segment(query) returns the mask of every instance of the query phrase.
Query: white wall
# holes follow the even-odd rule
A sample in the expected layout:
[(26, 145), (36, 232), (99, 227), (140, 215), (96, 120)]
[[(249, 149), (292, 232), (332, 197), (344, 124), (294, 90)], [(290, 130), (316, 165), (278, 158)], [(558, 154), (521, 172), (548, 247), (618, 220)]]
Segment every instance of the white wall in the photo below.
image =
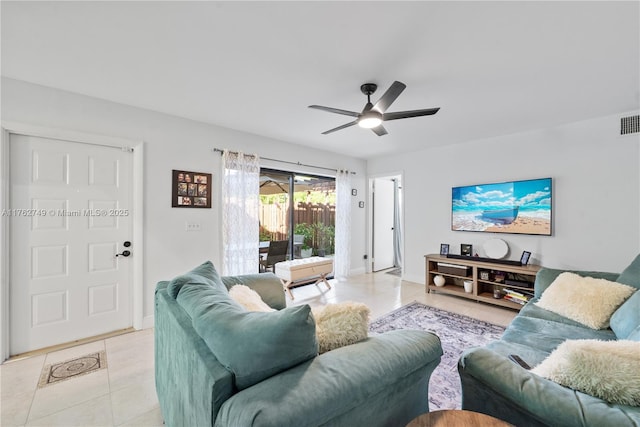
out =
[[(424, 254), (439, 253), (439, 243), (450, 243), (452, 253), (459, 253), (460, 243), (471, 243), (482, 257), (481, 244), (491, 238), (501, 238), (510, 245), (509, 259), (519, 259), (522, 250), (532, 251), (535, 263), (550, 267), (600, 270), (617, 272), (625, 268), (640, 251), (640, 135), (619, 137), (619, 119), (625, 114), (578, 122), (547, 129), (509, 135), (368, 161), (368, 176), (379, 175), (389, 171), (403, 170), (405, 198), (405, 279), (424, 283)], [(450, 231), (451, 187), (545, 177), (553, 177), (553, 235), (549, 237), (507, 234)]]
[[(15, 80), (2, 78), (2, 120), (129, 139), (145, 141), (144, 178), (145, 193), (144, 244), (144, 308), (145, 324), (149, 325), (153, 311), (153, 295), (156, 282), (169, 279), (207, 260), (211, 260), (217, 266), (221, 266), (220, 154), (212, 152), (213, 148), (225, 148), (283, 160), (332, 168), (345, 168), (356, 172), (352, 181), (359, 194), (365, 194), (366, 161), (307, 148), (250, 134), (93, 98)], [(171, 208), (171, 169), (189, 170), (213, 173), (214, 191), (211, 209), (185, 209)], [(364, 272), (365, 266), (361, 255), (365, 253), (365, 210), (357, 208), (357, 200), (354, 196), (352, 210), (352, 255), (351, 264), (353, 272)], [(266, 167), (279, 167), (284, 170), (303, 171), (324, 175), (330, 172), (264, 161)], [(184, 225), (187, 221), (201, 223), (201, 232), (187, 232)]]
[[(9, 79), (2, 78), (2, 120), (145, 141), (145, 224), (144, 315), (153, 315), (153, 290), (157, 281), (168, 279), (207, 259), (221, 266), (220, 155), (210, 151), (214, 147), (253, 152), (266, 157), (356, 171), (352, 186), (359, 191), (352, 204), (352, 272), (364, 272), (365, 265), (367, 216), (356, 204), (366, 196), (365, 176), (397, 175), (402, 172), (405, 204), (405, 279), (420, 283), (424, 281), (424, 254), (439, 252), (439, 243), (449, 243), (455, 252), (461, 243), (472, 243), (476, 251), (486, 239), (497, 237), (507, 240), (511, 249), (510, 258), (517, 259), (522, 250), (532, 250), (535, 262), (552, 267), (621, 271), (640, 251), (640, 139), (639, 135), (619, 137), (619, 115), (534, 131), (365, 161), (310, 149), (254, 135)], [(502, 234), (456, 232), (450, 231), (451, 187), (549, 176), (554, 179), (554, 206), (553, 237)], [(199, 210), (170, 208), (171, 169), (193, 170), (214, 173), (213, 209)], [(202, 223), (201, 232), (185, 232), (185, 221)], [(282, 165), (265, 161), (265, 166), (301, 171)]]

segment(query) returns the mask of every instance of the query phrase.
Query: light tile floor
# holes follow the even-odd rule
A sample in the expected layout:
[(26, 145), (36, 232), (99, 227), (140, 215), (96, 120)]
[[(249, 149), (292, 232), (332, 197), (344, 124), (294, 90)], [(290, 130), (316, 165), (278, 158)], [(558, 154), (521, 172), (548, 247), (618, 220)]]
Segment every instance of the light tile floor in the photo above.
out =
[[(0, 426), (163, 426), (154, 383), (153, 329), (147, 329), (21, 360), (7, 362), (0, 366)], [(424, 285), (403, 281), (399, 277), (382, 272), (351, 277), (346, 281), (331, 280), (332, 289), (328, 290), (323, 284), (317, 286), (311, 285), (293, 289), (294, 301), (287, 299), (289, 305), (309, 304), (313, 307), (344, 301), (356, 301), (366, 303), (371, 309), (371, 318), (374, 319), (409, 302), (418, 301), (432, 306), (501, 325), (506, 325), (516, 316), (514, 311), (441, 294), (425, 294)], [(38, 389), (37, 385), (42, 369), (46, 365), (71, 359), (101, 350), (106, 350), (108, 368)]]

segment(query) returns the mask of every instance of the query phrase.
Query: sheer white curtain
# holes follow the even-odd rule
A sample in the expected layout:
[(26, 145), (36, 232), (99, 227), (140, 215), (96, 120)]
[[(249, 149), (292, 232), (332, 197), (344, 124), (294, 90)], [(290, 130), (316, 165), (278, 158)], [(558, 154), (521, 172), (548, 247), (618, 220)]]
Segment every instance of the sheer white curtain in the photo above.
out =
[(224, 275), (233, 275), (258, 273), (259, 245), (259, 179), (260, 169), (258, 156), (232, 152), (224, 149), (223, 156), (223, 182), (222, 187), (223, 219), (223, 266), (222, 270)]
[(336, 278), (349, 277), (351, 254), (351, 207), (352, 203), (351, 186), (351, 172), (339, 170), (336, 176), (336, 207), (335, 248), (334, 273)]

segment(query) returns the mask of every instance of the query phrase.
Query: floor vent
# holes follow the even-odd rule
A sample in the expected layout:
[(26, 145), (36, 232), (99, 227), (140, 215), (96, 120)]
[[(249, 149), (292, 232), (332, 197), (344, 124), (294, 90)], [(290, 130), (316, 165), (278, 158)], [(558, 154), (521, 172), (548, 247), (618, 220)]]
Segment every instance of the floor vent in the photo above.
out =
[(621, 124), (620, 135), (626, 135), (640, 132), (640, 115), (636, 115), (634, 116), (625, 117), (621, 118)]

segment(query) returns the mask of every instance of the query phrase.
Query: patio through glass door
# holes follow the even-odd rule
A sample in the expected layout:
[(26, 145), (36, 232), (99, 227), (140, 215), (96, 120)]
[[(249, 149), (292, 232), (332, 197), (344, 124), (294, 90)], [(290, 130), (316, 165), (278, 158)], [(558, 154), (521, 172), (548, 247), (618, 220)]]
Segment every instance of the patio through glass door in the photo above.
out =
[(335, 248), (335, 207), (336, 203), (335, 178), (319, 176), (262, 168), (260, 176), (260, 249), (262, 256), (266, 256), (271, 241), (288, 241), (287, 259), (297, 259), (316, 255), (321, 256), (333, 255)]

